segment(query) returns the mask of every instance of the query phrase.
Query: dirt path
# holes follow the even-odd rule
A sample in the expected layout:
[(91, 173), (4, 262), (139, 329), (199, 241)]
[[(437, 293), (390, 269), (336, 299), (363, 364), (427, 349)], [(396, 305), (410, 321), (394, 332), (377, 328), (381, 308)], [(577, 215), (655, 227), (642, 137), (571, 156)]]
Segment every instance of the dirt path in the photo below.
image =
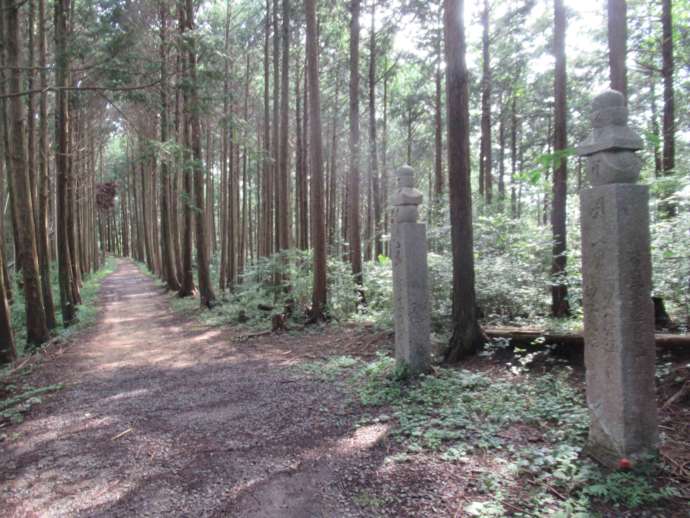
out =
[(10, 432), (11, 438), (0, 445), (0, 514), (7, 516), (192, 516), (281, 517), (360, 516), (341, 491), (355, 463), (375, 461), (376, 429), (369, 433), (355, 432), (356, 409), (332, 385), (303, 379), (290, 370), (290, 351), (231, 342), (229, 331), (203, 327), (170, 312), (167, 296), (131, 262), (120, 261), (116, 272), (103, 282), (100, 313), (97, 325), (79, 338), (64, 353), (34, 373), (36, 386), (62, 381), (67, 387), (50, 398)]

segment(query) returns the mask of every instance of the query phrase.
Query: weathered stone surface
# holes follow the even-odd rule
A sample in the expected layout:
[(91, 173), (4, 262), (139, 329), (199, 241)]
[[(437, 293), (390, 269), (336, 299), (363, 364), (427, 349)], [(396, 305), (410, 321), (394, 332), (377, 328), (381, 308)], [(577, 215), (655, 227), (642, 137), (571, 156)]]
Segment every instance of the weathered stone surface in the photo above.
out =
[(651, 268), (649, 222), (649, 196), (647, 187), (634, 184), (639, 175), (640, 163), (633, 146), (619, 146), (622, 141), (632, 142), (636, 136), (626, 127), (627, 115), (621, 93), (609, 91), (596, 98), (593, 104), (593, 131), (586, 145), (579, 148), (580, 155), (588, 156), (588, 169), (592, 186), (581, 193), (581, 206), (584, 322), (587, 399), (592, 418), (587, 449), (594, 458), (611, 467), (616, 467), (620, 458), (638, 459), (655, 452), (657, 443), (657, 415), (654, 379), (655, 357), (653, 309), (651, 299)]
[(577, 153), (581, 156), (588, 156), (602, 151), (623, 150), (639, 150), (643, 148), (643, 140), (627, 126), (628, 118), (628, 112), (623, 95), (619, 92), (610, 90), (599, 95), (593, 102), (591, 119), (592, 125), (592, 131), (590, 135), (577, 149)]
[(396, 359), (407, 368), (412, 375), (427, 371), (430, 366), (430, 312), (427, 273), (427, 242), (425, 225), (417, 222), (418, 214), (418, 206), (422, 200), (422, 194), (414, 188), (413, 169), (404, 167), (395, 172), (398, 182), (398, 190), (394, 198), (394, 218), (392, 236), (392, 254), (394, 289), (394, 311)]
[(604, 463), (615, 465), (621, 457), (636, 457), (653, 451), (656, 444), (656, 402), (654, 381), (655, 357), (653, 310), (651, 298), (651, 263), (649, 247), (648, 190), (646, 186), (622, 184), (597, 187), (584, 191), (581, 198), (582, 224), (583, 298), (585, 317), (585, 350), (587, 397), (592, 419), (589, 441), (590, 452)]

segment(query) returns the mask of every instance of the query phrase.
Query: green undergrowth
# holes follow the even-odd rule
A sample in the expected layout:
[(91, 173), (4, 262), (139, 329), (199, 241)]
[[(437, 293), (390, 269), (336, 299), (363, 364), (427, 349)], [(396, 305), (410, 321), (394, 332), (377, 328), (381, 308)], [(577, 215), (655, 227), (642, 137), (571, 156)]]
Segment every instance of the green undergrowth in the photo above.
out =
[[(57, 264), (53, 264), (51, 270), (51, 282), (57, 326), (53, 333), (56, 337), (66, 338), (76, 332), (89, 327), (94, 324), (98, 311), (96, 302), (103, 279), (115, 270), (116, 260), (111, 256), (106, 256), (105, 262), (100, 269), (84, 278), (81, 290), (82, 304), (78, 306), (77, 321), (67, 328), (63, 328), (60, 307), (59, 282)], [(13, 293), (19, 296), (15, 296), (11, 307), (12, 323), (18, 355), (22, 356), (27, 352), (26, 347), (26, 318), (25, 303), (21, 291), (15, 282)]]
[[(26, 413), (34, 406), (41, 403), (44, 395), (63, 389), (63, 385), (59, 384), (37, 387), (27, 383), (28, 375), (35, 369), (35, 364), (28, 363), (13, 372), (12, 364), (0, 370), (0, 425), (7, 423), (17, 424), (22, 422)], [(56, 265), (51, 269), (53, 293), (56, 309), (56, 316), (58, 325), (52, 336), (67, 338), (79, 331), (86, 329), (95, 323), (98, 312), (97, 300), (102, 280), (114, 271), (116, 263), (115, 258), (108, 256), (100, 269), (85, 278), (81, 290), (82, 303), (78, 308), (78, 320), (67, 328), (62, 327), (62, 318), (59, 308), (59, 288)], [(15, 297), (11, 310), (19, 357), (27, 355), (26, 344), (25, 311), (23, 297)], [(0, 434), (0, 440), (4, 437)]]
[(20, 387), (11, 384), (4, 387), (5, 392), (12, 395), (0, 400), (0, 423), (7, 422), (18, 424), (23, 422), (25, 414), (35, 405), (42, 403), (42, 396), (62, 389), (64, 385), (58, 384), (41, 387), (24, 386)]
[[(397, 452), (387, 460), (394, 463), (413, 462), (420, 455), (431, 455), (443, 461), (471, 466), (481, 465), (474, 499), (465, 510), (468, 516), (573, 516), (583, 517), (598, 516), (602, 506), (618, 511), (664, 506), (674, 494), (674, 488), (656, 486), (653, 472), (607, 472), (586, 458), (582, 453), (589, 423), (588, 411), (582, 395), (571, 379), (572, 374), (568, 368), (554, 368), (551, 374), (533, 374), (526, 371), (495, 374), (476, 371), (441, 368), (414, 381), (408, 379), (392, 358), (382, 354), (370, 363), (346, 356), (305, 364), (300, 369), (308, 375), (322, 380), (342, 383), (370, 412), (359, 424), (385, 423), (390, 426), (390, 437), (398, 444)], [(515, 506), (525, 511), (516, 514)]]

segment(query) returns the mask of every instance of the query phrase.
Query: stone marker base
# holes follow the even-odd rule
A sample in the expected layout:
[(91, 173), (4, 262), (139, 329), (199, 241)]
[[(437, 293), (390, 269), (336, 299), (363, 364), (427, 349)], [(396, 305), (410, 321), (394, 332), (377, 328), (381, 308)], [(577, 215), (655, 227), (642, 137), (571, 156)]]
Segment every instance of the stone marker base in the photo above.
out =
[(655, 453), (657, 441), (657, 419), (655, 385), (655, 346), (653, 330), (653, 307), (651, 301), (651, 266), (649, 230), (648, 187), (631, 184), (610, 184), (584, 190), (581, 197), (582, 228), (583, 292), (587, 397), (592, 419), (587, 450), (595, 458), (607, 466), (615, 468), (621, 458), (641, 458)]
[(394, 228), (392, 244), (392, 255), (394, 279), (395, 315), (395, 332), (396, 360), (412, 375), (428, 371), (430, 367), (430, 326), (427, 275), (427, 246), (425, 225), (420, 223), (397, 223)]

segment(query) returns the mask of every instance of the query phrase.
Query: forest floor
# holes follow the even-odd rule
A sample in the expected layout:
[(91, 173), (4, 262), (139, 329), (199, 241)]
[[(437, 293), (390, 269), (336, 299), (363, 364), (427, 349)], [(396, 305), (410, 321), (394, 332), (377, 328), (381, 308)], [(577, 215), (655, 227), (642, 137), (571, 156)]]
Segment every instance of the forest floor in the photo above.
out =
[[(454, 463), (423, 452), (412, 462), (390, 462), (391, 457), (406, 455), (392, 437), (385, 405), (373, 419), (370, 410), (338, 380), (338, 369), (328, 371), (327, 365), (353, 366), (337, 358), (357, 356), (359, 361), (375, 359), (382, 337), (354, 326), (301, 334), (248, 338), (229, 328), (202, 326), (195, 318), (171, 311), (169, 296), (130, 261), (119, 260), (116, 271), (103, 282), (97, 323), (31, 372), (23, 382), (35, 386), (64, 385), (29, 411), (24, 422), (0, 428), (0, 508), (3, 516), (166, 516), (303, 517), (391, 516), (495, 516), (488, 507), (474, 515), (465, 511), (476, 496), (491, 504), (492, 494), (479, 474), (503, 469), (488, 455), (471, 456)], [(541, 433), (530, 426), (512, 426), (506, 432), (517, 445), (541, 441)], [(676, 498), (663, 516), (681, 516), (688, 508)], [(503, 511), (520, 514), (521, 507), (507, 500)], [(646, 516), (616, 512), (610, 516)]]

